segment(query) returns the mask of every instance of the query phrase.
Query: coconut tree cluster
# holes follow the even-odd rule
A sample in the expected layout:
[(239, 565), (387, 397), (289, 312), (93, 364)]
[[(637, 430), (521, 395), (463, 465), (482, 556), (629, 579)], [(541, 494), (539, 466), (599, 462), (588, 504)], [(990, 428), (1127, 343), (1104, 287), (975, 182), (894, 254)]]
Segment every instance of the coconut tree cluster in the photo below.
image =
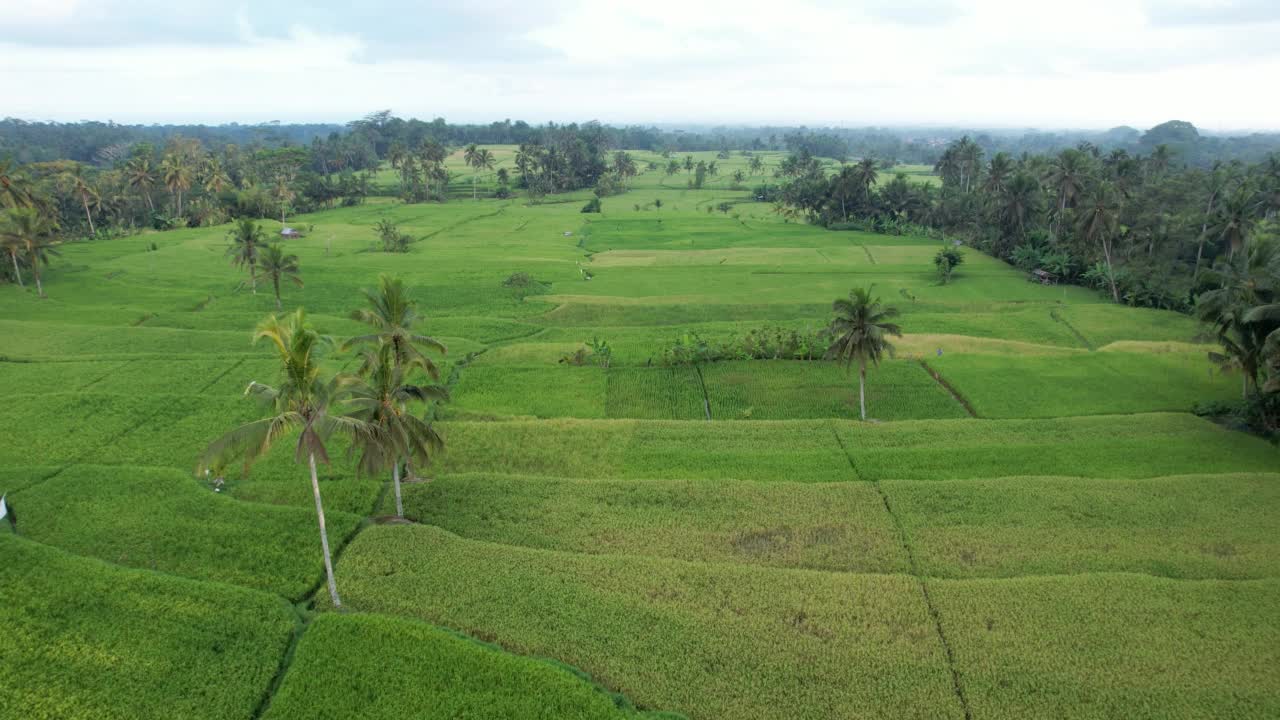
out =
[[(265, 343), (280, 364), (275, 384), (250, 382), (244, 394), (264, 405), (263, 417), (233, 429), (212, 442), (202, 454), (197, 472), (223, 468), (239, 461), (245, 473), (280, 442), (290, 444), (295, 462), (307, 467), (318, 523), (327, 587), (334, 606), (342, 606), (332, 567), (332, 555), (326, 526), (318, 465), (330, 463), (334, 439), (343, 440), (359, 474), (369, 478), (391, 474), (397, 517), (403, 518), (401, 472), (425, 467), (445, 443), (432, 424), (432, 404), (448, 399), (447, 390), (438, 384), (439, 369), (427, 352), (446, 353), (444, 344), (419, 332), (423, 319), (401, 280), (383, 275), (376, 289), (364, 292), (369, 307), (352, 312), (353, 318), (368, 325), (371, 332), (339, 344), (317, 332), (308, 322), (304, 310), (266, 317), (254, 330), (254, 343)], [(322, 363), (328, 353), (344, 350), (354, 351), (359, 369), (351, 373), (328, 373)]]

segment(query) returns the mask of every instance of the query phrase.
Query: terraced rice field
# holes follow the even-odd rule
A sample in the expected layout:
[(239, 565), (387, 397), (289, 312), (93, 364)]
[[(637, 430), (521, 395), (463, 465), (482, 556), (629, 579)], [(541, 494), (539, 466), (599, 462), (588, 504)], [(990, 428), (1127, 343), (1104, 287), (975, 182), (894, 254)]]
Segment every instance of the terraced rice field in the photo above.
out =
[[(730, 187), (736, 156), (699, 192), (659, 171), (644, 172), (598, 216), (579, 214), (585, 192), (543, 202), (470, 200), (470, 174), (456, 178), (449, 204), (404, 205), (384, 200), (295, 219), (310, 234), (289, 244), (307, 284), (284, 295), (337, 341), (363, 331), (348, 315), (381, 272), (403, 277), (449, 353), (438, 358), (453, 399), (436, 410), (448, 449), (404, 487), (407, 524), (375, 521), (392, 511), (385, 478), (360, 477), (341, 442), (319, 473), (345, 608), (336, 613), (320, 588), (322, 570), (309, 483), (283, 445), (245, 475), (227, 467), (222, 488), (192, 471), (206, 443), (259, 411), (241, 392), (250, 381), (275, 381), (275, 363), (249, 332), (275, 305), (269, 293), (249, 293), (223, 256), (225, 228), (194, 229), (67, 246), (45, 279), (49, 300), (0, 286), (1, 489), (17, 516), (18, 537), (0, 530), (0, 718), (687, 718), (694, 720), (873, 718), (1272, 718), (1280, 715), (1280, 450), (1192, 415), (1193, 404), (1238, 396), (1240, 378), (1211, 368), (1200, 329), (1185, 316), (1116, 306), (1084, 288), (1043, 287), (974, 250), (949, 286), (934, 281), (931, 240), (823, 230), (783, 220)], [(718, 343), (766, 327), (811, 331), (826, 323), (831, 300), (862, 284), (902, 311), (897, 353), (868, 375), (869, 423), (857, 420), (857, 378), (832, 362), (741, 359), (673, 369), (660, 363), (664, 348), (689, 333)], [(372, 225), (386, 216), (420, 239), (405, 256), (379, 253)], [(558, 362), (595, 338), (613, 348), (609, 367)], [(523, 297), (502, 282), (523, 271), (546, 285)], [(323, 361), (328, 372), (353, 369), (352, 356), (332, 349)], [(732, 213), (705, 212), (725, 200)]]

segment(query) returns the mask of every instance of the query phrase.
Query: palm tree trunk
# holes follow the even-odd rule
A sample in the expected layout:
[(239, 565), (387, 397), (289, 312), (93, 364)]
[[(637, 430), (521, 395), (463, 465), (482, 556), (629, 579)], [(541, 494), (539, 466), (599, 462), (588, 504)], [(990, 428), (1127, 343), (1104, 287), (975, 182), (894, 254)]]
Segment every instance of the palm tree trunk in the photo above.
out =
[(1113, 299), (1116, 303), (1120, 302), (1117, 286), (1115, 280), (1111, 257), (1111, 246), (1104, 236), (1102, 240), (1102, 245), (1104, 252), (1104, 256), (1107, 267), (1109, 284), (1113, 295)]
[(333, 571), (332, 563), (320, 490), (314, 453), (309, 453), (309, 469), (322, 545), (324, 564), (329, 592), (335, 608), (340, 608), (341, 604)]
[(154, 207), (152, 199), (148, 191), (144, 191), (144, 196), (147, 202), (148, 207), (150, 212), (154, 213)]
[(866, 421), (865, 385), (866, 371), (865, 361), (860, 362), (859, 377), (859, 390), (860, 416), (861, 420)]
[(398, 457), (393, 464), (393, 483), (397, 517), (404, 518), (403, 509), (400, 475), (400, 465)]
[(11, 252), (10, 254), (16, 278), (20, 288), (25, 288), (20, 271), (19, 265), (16, 256), (16, 252)]
[(41, 277), (39, 271), (39, 257), (33, 254), (31, 263), (33, 274), (37, 288), (38, 296), (42, 298), (45, 297), (42, 286)]
[(276, 308), (279, 312), (282, 308), (279, 277), (277, 276), (273, 276), (273, 286), (275, 297)]
[(1216, 196), (1216, 191), (1210, 197), (1202, 225), (1202, 229), (1199, 237), (1197, 254), (1195, 268), (1193, 274), (1193, 282), (1197, 279), (1201, 264), (1204, 244), (1206, 239), (1208, 222), (1212, 212), (1213, 206)]
[(91, 236), (96, 235), (96, 232), (87, 201), (87, 195), (82, 195), (82, 201), (86, 216), (91, 232)]

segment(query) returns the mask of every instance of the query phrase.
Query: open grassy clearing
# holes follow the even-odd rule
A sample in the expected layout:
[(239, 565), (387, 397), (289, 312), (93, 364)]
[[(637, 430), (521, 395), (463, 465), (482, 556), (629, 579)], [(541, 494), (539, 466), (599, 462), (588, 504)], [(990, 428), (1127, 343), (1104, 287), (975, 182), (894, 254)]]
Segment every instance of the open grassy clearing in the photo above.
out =
[(0, 646), (0, 716), (49, 720), (119, 720), (184, 718), (226, 720), (250, 717), (266, 692), (294, 631), (296, 619), (291, 608), (280, 597), (225, 585), (190, 581), (151, 572), (125, 569), (73, 555), (0, 531), (0, 618), (6, 631)]
[(420, 522), (443, 528), (466, 538), (530, 547), (594, 554), (664, 557), (684, 560), (764, 565), (774, 567), (879, 573), (907, 572), (909, 566), (898, 535), (878, 493), (868, 483), (769, 483), (734, 480), (585, 480), (488, 474), (448, 475), (406, 488), (406, 514)]
[(916, 582), (907, 576), (831, 574), (631, 557), (599, 556), (525, 549), (466, 540), (429, 526), (380, 526), (363, 532), (345, 553), (339, 574), (352, 609), (405, 615), (455, 627), (521, 653), (550, 656), (580, 668), (643, 707), (661, 708), (699, 718), (961, 717), (942, 648)]
[(393, 720), (410, 717), (425, 720), (446, 720), (463, 717), (516, 718), (531, 720), (593, 720), (639, 718), (660, 719), (662, 714), (636, 712), (622, 697), (611, 695), (565, 668), (545, 661), (518, 656), (416, 621), (371, 614), (325, 614), (314, 620), (299, 643), (290, 669), (264, 717), (268, 720), (343, 720), (354, 717)]
[(975, 718), (1060, 718), (1067, 707), (1072, 718), (1266, 718), (1280, 713), (1274, 669), (1280, 658), (1280, 629), (1273, 620), (1280, 611), (1280, 583), (1276, 579), (1253, 581), (1185, 581), (1124, 574), (1069, 577), (936, 581), (929, 583), (953, 648), (956, 665)]

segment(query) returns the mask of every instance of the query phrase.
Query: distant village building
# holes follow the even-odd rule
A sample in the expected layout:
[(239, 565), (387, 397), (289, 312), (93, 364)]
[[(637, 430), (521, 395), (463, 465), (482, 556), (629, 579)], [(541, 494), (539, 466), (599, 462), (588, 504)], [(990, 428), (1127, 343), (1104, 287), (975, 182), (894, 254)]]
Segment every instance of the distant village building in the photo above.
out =
[(280, 231), (280, 236), (285, 239), (297, 239), (302, 237), (302, 234), (298, 231), (290, 227), (285, 227)]

